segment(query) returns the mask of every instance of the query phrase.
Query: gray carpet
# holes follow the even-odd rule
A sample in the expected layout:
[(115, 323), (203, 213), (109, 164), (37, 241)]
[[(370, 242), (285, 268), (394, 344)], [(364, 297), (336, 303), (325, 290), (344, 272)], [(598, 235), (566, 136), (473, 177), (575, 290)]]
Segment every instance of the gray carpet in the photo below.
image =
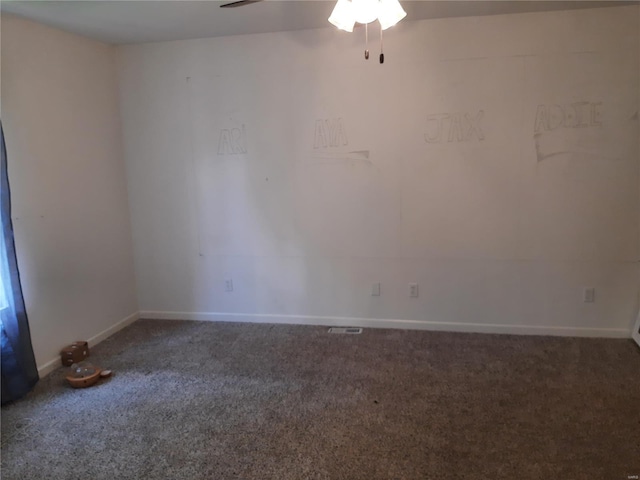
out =
[(91, 362), (114, 370), (114, 377), (86, 390), (74, 390), (64, 385), (62, 369), (45, 378), (25, 399), (2, 409), (2, 479), (93, 479), (298, 479), (473, 479), (626, 480), (629, 475), (640, 475), (640, 349), (630, 340), (529, 337), (366, 329), (362, 335), (327, 335), (325, 327), (158, 321), (139, 321), (92, 349)]

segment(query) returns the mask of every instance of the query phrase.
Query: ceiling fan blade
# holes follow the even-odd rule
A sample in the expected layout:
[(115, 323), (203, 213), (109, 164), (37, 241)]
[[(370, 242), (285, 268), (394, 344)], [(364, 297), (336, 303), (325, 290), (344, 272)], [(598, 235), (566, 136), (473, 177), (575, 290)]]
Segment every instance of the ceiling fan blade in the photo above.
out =
[(240, 0), (236, 1), (220, 5), (221, 8), (233, 8), (247, 5), (259, 2), (263, 0)]

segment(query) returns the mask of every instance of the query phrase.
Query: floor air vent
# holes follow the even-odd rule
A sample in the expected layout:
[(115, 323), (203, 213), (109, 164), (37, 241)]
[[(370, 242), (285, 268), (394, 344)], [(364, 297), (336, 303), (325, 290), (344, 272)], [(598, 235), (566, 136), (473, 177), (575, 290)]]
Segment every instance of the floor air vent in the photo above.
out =
[(328, 333), (337, 334), (361, 334), (363, 330), (362, 328), (356, 327), (333, 327), (329, 328)]

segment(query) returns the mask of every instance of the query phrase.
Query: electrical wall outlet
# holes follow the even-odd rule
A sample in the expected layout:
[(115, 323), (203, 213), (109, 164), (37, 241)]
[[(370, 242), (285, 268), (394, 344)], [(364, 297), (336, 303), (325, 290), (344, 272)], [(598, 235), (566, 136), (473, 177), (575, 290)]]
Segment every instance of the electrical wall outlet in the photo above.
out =
[(414, 298), (419, 296), (419, 292), (418, 285), (417, 283), (410, 283), (409, 286), (409, 296)]
[(380, 296), (381, 294), (381, 284), (379, 283), (373, 283), (372, 286), (371, 295), (374, 296)]
[(226, 293), (227, 292), (232, 292), (233, 290), (233, 280), (230, 278), (226, 279), (225, 279), (224, 283)]
[(587, 303), (591, 303), (595, 302), (595, 288), (593, 287), (586, 287), (588, 288), (584, 288), (583, 295), (583, 302)]

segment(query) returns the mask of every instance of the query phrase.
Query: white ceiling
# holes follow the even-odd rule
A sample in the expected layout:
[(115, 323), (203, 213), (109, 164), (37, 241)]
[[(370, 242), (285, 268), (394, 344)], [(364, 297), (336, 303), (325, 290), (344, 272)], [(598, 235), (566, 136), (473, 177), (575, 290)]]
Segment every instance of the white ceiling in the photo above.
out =
[[(327, 20), (336, 0), (269, 0), (237, 8), (219, 9), (220, 5), (226, 2), (216, 0), (206, 1), (179, 0), (175, 1), (134, 0), (122, 1), (85, 0), (81, 1), (11, 1), (3, 0), (0, 6), (2, 12), (8, 12), (64, 30), (109, 43), (121, 44), (176, 40), (230, 35), (329, 27)], [(560, 0), (544, 1), (494, 1), (472, 0), (463, 1), (401, 0), (408, 15), (407, 20), (530, 12), (637, 4), (637, 1), (564, 1)]]

